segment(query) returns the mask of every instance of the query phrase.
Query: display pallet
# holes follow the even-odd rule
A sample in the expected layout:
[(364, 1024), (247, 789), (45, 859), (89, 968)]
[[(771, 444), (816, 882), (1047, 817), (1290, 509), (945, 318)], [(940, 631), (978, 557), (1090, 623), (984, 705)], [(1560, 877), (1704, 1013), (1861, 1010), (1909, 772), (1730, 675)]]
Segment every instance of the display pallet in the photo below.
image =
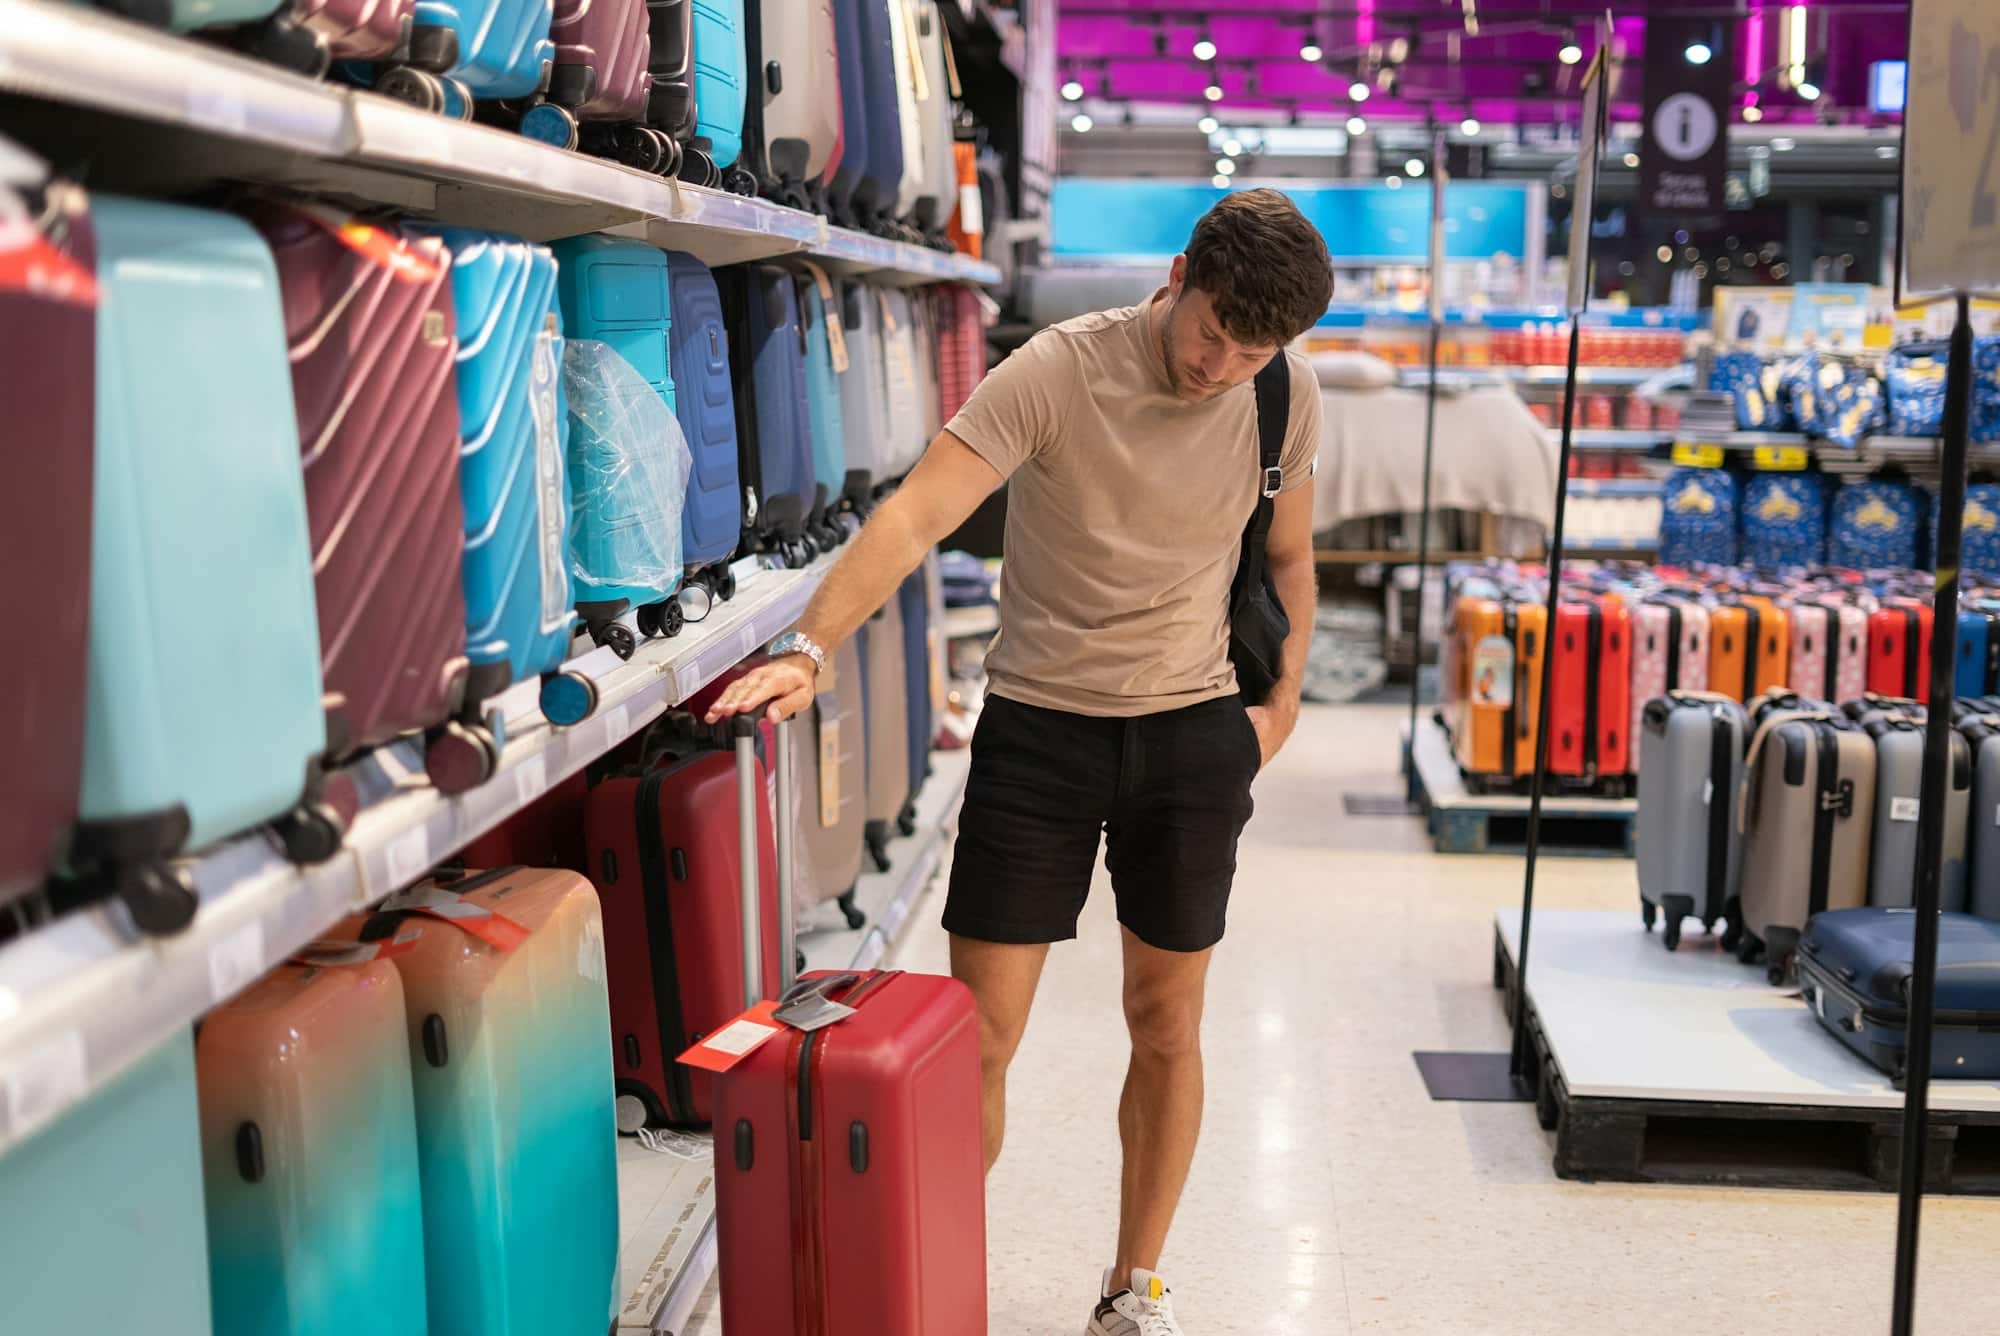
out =
[[(1420, 720), (1415, 751), (1416, 789), (1437, 852), (1453, 854), (1519, 853), (1525, 850), (1531, 799), (1521, 793), (1483, 793), (1471, 791), (1453, 756), (1445, 729), (1434, 719)], [(1630, 858), (1634, 852), (1637, 800), (1564, 793), (1557, 780), (1555, 789), (1544, 793), (1539, 844), (1542, 852), (1554, 856)]]
[[(1562, 1180), (1893, 1192), (1901, 1170), (1901, 1100), (1884, 1079), (1823, 1034), (1794, 993), (1764, 987), (1762, 977), (1714, 950), (1703, 955), (1691, 944), (1670, 956), (1641, 927), (1638, 914), (1538, 913), (1531, 971), (1548, 998), (1546, 1009), (1531, 989), (1525, 1010), (1529, 1072), (1539, 1122), (1554, 1135), (1553, 1170)], [(1992, 1084), (1949, 1082), (1931, 1116), (1927, 1154), (1927, 1191), (1962, 1195), (2000, 1196), (2000, 1101)], [(1515, 1013), (1517, 916), (1503, 915), (1494, 935), (1493, 981), (1511, 1018)], [(1645, 977), (1622, 978), (1616, 973), (1628, 955), (1645, 965)], [(1652, 995), (1677, 971), (1679, 1000)], [(1607, 1043), (1623, 1051), (1607, 1059)]]

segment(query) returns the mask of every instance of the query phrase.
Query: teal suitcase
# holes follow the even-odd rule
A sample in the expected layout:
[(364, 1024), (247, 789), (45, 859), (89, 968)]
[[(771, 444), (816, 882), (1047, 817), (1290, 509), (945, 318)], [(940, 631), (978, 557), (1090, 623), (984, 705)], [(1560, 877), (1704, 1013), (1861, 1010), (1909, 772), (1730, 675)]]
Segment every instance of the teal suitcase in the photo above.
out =
[(838, 287), (817, 267), (800, 280), (800, 298), (807, 339), (806, 381), (807, 407), (813, 446), (815, 501), (807, 524), (821, 550), (828, 550), (845, 540), (846, 530), (834, 519), (843, 498), (847, 471), (841, 390), (843, 368), (851, 367), (852, 354), (841, 331), (836, 357), (834, 327), (842, 322)]
[(0, 1329), (23, 1336), (61, 1333), (65, 1336), (211, 1336), (211, 1311), (193, 1044), (184, 1030), (138, 1065), (0, 1156)]
[(277, 273), (267, 244), (246, 221), (207, 210), (103, 196), (95, 200), (99, 288), (91, 597), (84, 762), (73, 870), (85, 879), (108, 879), (146, 931), (174, 932), (193, 914), (194, 899), (163, 861), (276, 818), (288, 851), (299, 862), (329, 858), (338, 847), (340, 824), (319, 797), (315, 759), (326, 750), (319, 640), (299, 443)]

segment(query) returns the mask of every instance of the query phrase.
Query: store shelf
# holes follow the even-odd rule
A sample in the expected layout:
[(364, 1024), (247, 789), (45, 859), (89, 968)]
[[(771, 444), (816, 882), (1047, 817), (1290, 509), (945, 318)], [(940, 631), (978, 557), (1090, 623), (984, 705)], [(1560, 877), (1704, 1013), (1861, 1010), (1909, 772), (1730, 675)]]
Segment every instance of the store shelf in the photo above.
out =
[(800, 253), (890, 282), (997, 281), (998, 268), (964, 257), (830, 228), (824, 218), (754, 199), (687, 185), (486, 126), (461, 122), (339, 84), (310, 80), (209, 44), (54, 0), (0, 0), (0, 93), (17, 95), (0, 105), (0, 125), (63, 166), (87, 162), (91, 184), (135, 191), (182, 191), (217, 183), (247, 182), (311, 191), (358, 205), (385, 206), (442, 221), (509, 230), (539, 241), (607, 229), (693, 253), (711, 266)]
[(1570, 496), (1605, 497), (1655, 497), (1664, 494), (1664, 481), (1653, 478), (1628, 478), (1606, 479), (1572, 478), (1567, 481), (1567, 491)]
[[(1672, 366), (1650, 367), (1578, 367), (1577, 381), (1580, 386), (1601, 387), (1636, 386), (1673, 373), (1679, 368)], [(1567, 367), (1563, 365), (1509, 366), (1494, 368), (1502, 377), (1517, 384), (1544, 387), (1559, 388), (1567, 383)]]
[[(1380, 564), (1415, 564), (1420, 556), (1416, 549), (1402, 550), (1316, 550), (1314, 555), (1316, 564), (1338, 566)], [(1434, 565), (1450, 562), (1487, 560), (1491, 554), (1471, 551), (1444, 551), (1434, 550), (1429, 553), (1429, 562)]]
[(947, 609), (943, 620), (944, 635), (949, 640), (995, 635), (1000, 629), (1000, 615), (997, 605), (989, 604), (980, 606)]
[(1565, 536), (1564, 551), (1569, 554), (1606, 556), (1617, 555), (1650, 556), (1658, 552), (1658, 540), (1632, 540), (1604, 537), (1583, 537)]
[[(617, 1331), (680, 1336), (717, 1266), (714, 1181), (706, 1133), (675, 1139), (694, 1153), (691, 1157), (647, 1149), (631, 1138), (619, 1138), (622, 1302)], [(846, 929), (834, 905), (823, 906), (819, 913), (839, 928), (801, 933), (798, 942), (810, 969), (865, 969), (877, 966), (907, 927), (911, 911), (943, 863), (955, 832), (970, 765), (969, 751), (934, 752), (932, 774), (919, 797), (916, 834), (889, 843), (890, 872), (865, 874), (856, 885), (856, 902), (868, 917), (861, 929)]]
[[(1586, 429), (1572, 428), (1571, 439), (1573, 448), (1594, 450), (1643, 452), (1672, 444), (1674, 438), (1672, 432), (1664, 432), (1606, 429)], [(1559, 427), (1544, 429), (1551, 444), (1560, 445), (1561, 431)]]
[(601, 702), (593, 716), (571, 729), (550, 725), (536, 707), (538, 683), (519, 683), (496, 701), (507, 723), (500, 771), (482, 787), (454, 799), (424, 783), (419, 743), (413, 740), (383, 749), (350, 769), (364, 806), (335, 859), (303, 870), (285, 861), (262, 834), (230, 840), (189, 865), (202, 903), (189, 929), (169, 939), (138, 936), (121, 907), (106, 904), (69, 915), (0, 947), (0, 1153), (111, 1080), (149, 1051), (346, 915), (406, 884), (521, 808), (791, 625), (834, 557), (829, 555), (801, 571), (742, 569), (738, 595), (674, 639), (645, 642), (627, 663), (607, 649), (591, 649), (570, 664), (594, 678)]

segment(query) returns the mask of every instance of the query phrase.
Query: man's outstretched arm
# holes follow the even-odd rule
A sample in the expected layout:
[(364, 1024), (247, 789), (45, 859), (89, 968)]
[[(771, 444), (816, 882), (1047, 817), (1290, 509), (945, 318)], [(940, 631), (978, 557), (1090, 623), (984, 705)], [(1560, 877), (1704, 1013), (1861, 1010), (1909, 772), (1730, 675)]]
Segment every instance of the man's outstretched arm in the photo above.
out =
[[(950, 432), (940, 434), (897, 491), (879, 507), (821, 583), (796, 628), (831, 653), (881, 607), (931, 548), (958, 527), (1001, 482), (1000, 473)], [(810, 657), (799, 653), (772, 662), (733, 682), (706, 714), (709, 722), (767, 707), (773, 721), (803, 710), (814, 698), (815, 669)]]

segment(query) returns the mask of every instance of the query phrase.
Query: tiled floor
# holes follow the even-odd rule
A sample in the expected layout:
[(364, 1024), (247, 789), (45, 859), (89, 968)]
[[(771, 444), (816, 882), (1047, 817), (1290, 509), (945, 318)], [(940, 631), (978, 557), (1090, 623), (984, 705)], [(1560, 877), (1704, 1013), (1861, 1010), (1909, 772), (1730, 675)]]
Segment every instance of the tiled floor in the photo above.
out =
[[(1510, 1336), (1615, 1333), (1733, 1336), (1756, 1330), (1836, 1335), (1885, 1332), (1895, 1211), (1888, 1196), (1563, 1184), (1552, 1178), (1549, 1141), (1528, 1107), (1431, 1104), (1409, 1057), (1413, 1048), (1498, 1048), (1508, 1035), (1489, 977), (1493, 909), (1519, 899), (1520, 861), (1432, 856), (1414, 819), (1344, 817), (1341, 792), (1394, 792), (1398, 710), (1381, 707), (1315, 708), (1259, 789), (1260, 813), (1245, 841), (1228, 937), (1215, 962), (1205, 1038), (1209, 1097), (1202, 1145), (1164, 1265), (1189, 1335), (1332, 1336), (1353, 1332)], [(1107, 893), (1095, 896), (1080, 941), (1054, 953), (1014, 1075), (1009, 1147), (989, 1181), (991, 1330), (995, 1336), (1076, 1336), (1114, 1242), (1118, 1150), (1113, 1116), (1126, 1053), (1118, 1019), (1117, 940)], [(1918, 1329), (1927, 1336), (1986, 1336), (2000, 1328), (1999, 1201), (1931, 1199), (1924, 1215), (1925, 1262)], [(1632, 863), (1578, 859), (1545, 865), (1537, 904), (1571, 908), (1635, 907)], [(940, 970), (946, 959), (935, 898), (920, 908), (898, 964)], [(709, 1301), (688, 1336), (720, 1332)]]

